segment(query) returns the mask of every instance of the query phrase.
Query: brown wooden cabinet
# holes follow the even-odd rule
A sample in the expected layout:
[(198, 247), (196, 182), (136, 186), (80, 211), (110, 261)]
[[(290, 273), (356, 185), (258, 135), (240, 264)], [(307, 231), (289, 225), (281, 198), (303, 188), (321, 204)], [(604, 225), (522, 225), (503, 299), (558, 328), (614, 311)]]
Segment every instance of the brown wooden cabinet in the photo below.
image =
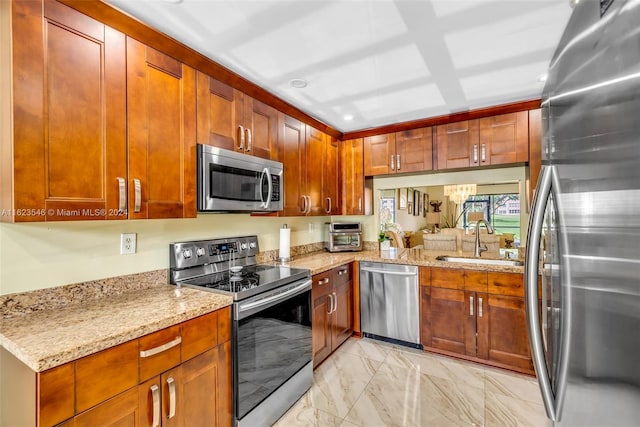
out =
[(439, 170), (455, 168), (462, 168), (527, 162), (529, 158), (528, 111), (510, 113), (436, 126), (437, 165)]
[(342, 187), (342, 203), (343, 207), (342, 212), (345, 215), (369, 215), (373, 213), (371, 196), (372, 190), (372, 184), (371, 180), (365, 180), (364, 173), (364, 147), (362, 138), (343, 141), (343, 159), (341, 167)]
[(433, 152), (432, 135), (432, 128), (428, 127), (393, 133), (373, 136), (364, 138), (364, 176), (370, 176), (409, 172), (416, 172), (432, 170), (432, 156)]
[(528, 191), (528, 204), (531, 205), (537, 184), (539, 175), (541, 170), (542, 160), (542, 124), (541, 109), (529, 110), (529, 168)]
[(6, 173), (2, 176), (14, 185), (3, 185), (3, 221), (55, 221), (89, 219), (126, 219), (126, 207), (119, 204), (119, 178), (126, 179), (126, 98), (125, 35), (68, 7), (54, 1), (37, 2), (24, 1), (11, 3), (12, 23), (2, 23), (12, 26), (13, 106), (13, 140), (1, 142), (13, 146), (5, 151), (2, 160)]
[(278, 112), (273, 108), (201, 72), (197, 72), (197, 142), (273, 160), (278, 160)]
[(327, 215), (341, 211), (340, 199), (338, 191), (339, 185), (337, 174), (339, 163), (337, 140), (332, 141), (326, 134), (291, 117), (281, 114), (280, 121), (280, 158), (284, 166), (284, 208), (282, 212), (283, 216)]
[[(100, 425), (153, 425), (154, 414), (163, 421), (158, 425), (169, 426), (207, 425), (228, 427), (232, 422), (231, 379), (231, 312), (227, 307), (62, 365), (36, 374), (8, 353), (3, 353), (3, 369), (9, 367), (17, 374), (13, 380), (22, 392), (35, 385), (33, 407), (28, 402), (19, 408), (10, 408), (6, 416), (16, 425), (31, 425), (30, 420), (37, 419), (37, 426), (54, 426), (66, 421), (71, 425), (93, 426)], [(154, 395), (158, 401), (154, 407)]]
[(354, 321), (353, 304), (352, 264), (341, 266), (313, 276), (312, 301), (313, 305), (312, 342), (314, 367), (316, 367), (353, 334)]
[(524, 308), (523, 287), (523, 278), (521, 274), (435, 268), (431, 268), (431, 280), (430, 287), (421, 282), (421, 340), (425, 349), (463, 356), (471, 360), (528, 373), (534, 373), (529, 350)]
[(154, 218), (196, 217), (195, 145), (195, 70), (166, 55), (131, 38), (127, 38), (127, 105), (128, 137), (129, 217), (135, 219)]

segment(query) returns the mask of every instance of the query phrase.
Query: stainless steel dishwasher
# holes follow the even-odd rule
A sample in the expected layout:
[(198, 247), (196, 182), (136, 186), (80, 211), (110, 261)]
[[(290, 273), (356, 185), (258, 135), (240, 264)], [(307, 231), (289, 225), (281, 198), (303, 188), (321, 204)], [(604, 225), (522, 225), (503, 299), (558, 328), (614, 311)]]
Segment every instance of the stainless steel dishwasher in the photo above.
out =
[(373, 338), (381, 339), (421, 349), (419, 329), (419, 300), (418, 267), (406, 265), (368, 262), (360, 262), (361, 327), (363, 335)]

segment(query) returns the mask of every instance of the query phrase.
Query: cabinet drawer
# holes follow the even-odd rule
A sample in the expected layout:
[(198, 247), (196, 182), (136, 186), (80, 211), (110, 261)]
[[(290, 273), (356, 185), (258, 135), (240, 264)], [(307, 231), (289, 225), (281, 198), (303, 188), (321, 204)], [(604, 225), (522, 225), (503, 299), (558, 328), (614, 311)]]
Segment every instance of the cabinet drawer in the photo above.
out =
[(488, 293), (492, 294), (512, 296), (524, 297), (524, 291), (523, 274), (515, 273), (500, 273), (490, 272), (488, 275)]
[(336, 285), (348, 283), (351, 279), (351, 264), (347, 264), (333, 269)]
[(136, 339), (83, 358), (76, 361), (76, 387), (75, 391), (76, 405), (76, 413), (81, 412), (105, 400), (138, 384), (138, 343)]
[(431, 268), (431, 286), (441, 288), (458, 289), (462, 290), (464, 288), (465, 270), (460, 270), (441, 268)]
[(313, 300), (323, 295), (328, 295), (333, 290), (332, 270), (330, 270), (313, 276), (312, 281), (312, 294)]
[(429, 267), (419, 267), (419, 280), (420, 286), (430, 286), (431, 284), (431, 268)]
[(466, 270), (464, 274), (465, 276), (465, 290), (469, 291), (482, 292), (487, 292), (487, 272), (483, 271), (474, 271)]
[(181, 348), (181, 360), (185, 361), (207, 350), (216, 346), (218, 342), (218, 312), (213, 312), (190, 320), (185, 322), (181, 325), (181, 334), (182, 339)]
[(145, 336), (139, 339), (139, 363), (140, 381), (144, 381), (169, 369), (179, 364), (181, 360), (181, 343), (180, 326), (176, 325)]

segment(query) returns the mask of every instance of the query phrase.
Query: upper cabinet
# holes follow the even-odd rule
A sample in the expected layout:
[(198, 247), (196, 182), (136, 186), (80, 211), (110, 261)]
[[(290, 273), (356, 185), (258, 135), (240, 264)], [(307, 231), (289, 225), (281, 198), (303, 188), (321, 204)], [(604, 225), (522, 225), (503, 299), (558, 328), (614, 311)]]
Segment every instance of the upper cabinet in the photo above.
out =
[(368, 215), (372, 214), (372, 184), (372, 179), (365, 181), (364, 176), (364, 152), (363, 137), (349, 140), (343, 142), (343, 159), (341, 167), (342, 187), (342, 196), (343, 206), (342, 213), (346, 215)]
[(273, 108), (203, 73), (197, 72), (197, 143), (211, 145), (226, 149), (245, 153), (268, 159), (278, 160), (278, 112)]
[(3, 221), (37, 221), (95, 219), (126, 219), (126, 76), (124, 35), (92, 19), (54, 1), (38, 2), (12, 2), (13, 94), (13, 140), (3, 141), (5, 153), (12, 153), (3, 157)]
[(127, 105), (128, 135), (129, 217), (137, 219), (148, 218), (176, 218), (196, 216), (196, 190), (195, 173), (196, 161), (195, 144), (196, 134), (195, 111), (196, 107), (195, 84), (195, 70), (166, 55), (131, 38), (127, 38)]
[(528, 111), (518, 112), (493, 116), (436, 126), (437, 165), (440, 170), (445, 169), (507, 164), (527, 162), (529, 153)]
[(330, 215), (341, 211), (338, 174), (339, 166), (339, 142), (331, 139), (327, 134), (281, 113), (280, 124), (280, 159), (284, 166), (284, 208), (281, 215), (288, 216), (313, 215)]
[(398, 173), (427, 171), (432, 170), (432, 155), (433, 151), (432, 138), (432, 128), (428, 127), (401, 132), (373, 136), (364, 138), (364, 172), (366, 176), (372, 176)]
[(529, 204), (532, 203), (533, 198), (541, 168), (542, 152), (542, 128), (541, 109), (538, 109), (529, 111), (529, 188), (528, 190)]

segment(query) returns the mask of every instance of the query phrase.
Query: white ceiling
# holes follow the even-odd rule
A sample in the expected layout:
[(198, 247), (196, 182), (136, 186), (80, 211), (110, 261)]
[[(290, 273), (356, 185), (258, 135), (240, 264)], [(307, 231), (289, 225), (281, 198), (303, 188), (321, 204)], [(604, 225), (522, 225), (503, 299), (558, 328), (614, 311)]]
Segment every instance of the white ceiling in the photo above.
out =
[[(189, 46), (320, 120), (344, 132), (540, 97), (544, 83), (538, 79), (545, 72), (571, 12), (568, 0), (511, 0), (501, 1), (479, 0), (333, 0), (329, 1), (311, 0), (106, 0), (111, 4)], [(289, 84), (292, 79), (304, 79), (309, 83), (305, 89), (295, 89)], [(345, 120), (346, 115), (354, 116), (352, 120)]]

